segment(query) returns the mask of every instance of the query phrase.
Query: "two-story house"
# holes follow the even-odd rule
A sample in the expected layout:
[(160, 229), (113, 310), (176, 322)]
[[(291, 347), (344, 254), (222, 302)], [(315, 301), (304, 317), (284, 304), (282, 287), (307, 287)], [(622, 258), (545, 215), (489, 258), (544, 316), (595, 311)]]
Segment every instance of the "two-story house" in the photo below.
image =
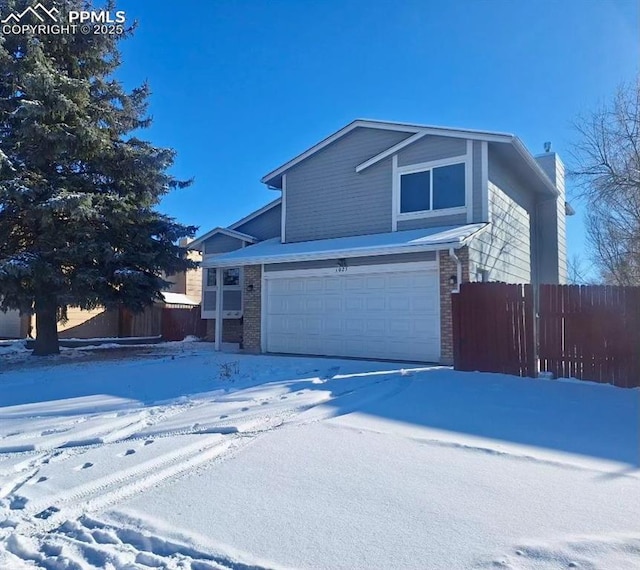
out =
[(517, 137), (510, 134), (358, 119), (264, 176), (261, 181), (279, 195), (275, 201), (226, 228), (217, 227), (189, 245), (203, 252), (203, 318), (211, 319), (211, 331), (217, 342), (242, 339), (245, 351), (341, 356), (451, 363), (452, 359), (451, 295), (463, 281), (499, 281), (517, 283), (563, 283), (566, 278), (565, 200), (563, 164), (552, 151), (534, 158)]

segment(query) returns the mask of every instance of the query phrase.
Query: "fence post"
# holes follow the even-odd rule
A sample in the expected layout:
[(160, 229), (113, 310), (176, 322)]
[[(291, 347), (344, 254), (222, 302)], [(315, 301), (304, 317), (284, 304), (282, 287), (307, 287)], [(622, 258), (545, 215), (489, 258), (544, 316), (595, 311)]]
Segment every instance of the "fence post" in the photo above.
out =
[(538, 348), (538, 311), (537, 300), (538, 294), (536, 294), (537, 287), (530, 284), (524, 284), (524, 306), (526, 345), (527, 375), (534, 378), (538, 377), (538, 365), (539, 361)]
[(461, 356), (460, 345), (461, 341), (460, 337), (461, 329), (459, 321), (460, 317), (459, 297), (460, 293), (456, 293), (452, 292), (451, 295), (452, 323), (452, 338), (453, 364), (455, 370), (462, 370), (460, 360)]

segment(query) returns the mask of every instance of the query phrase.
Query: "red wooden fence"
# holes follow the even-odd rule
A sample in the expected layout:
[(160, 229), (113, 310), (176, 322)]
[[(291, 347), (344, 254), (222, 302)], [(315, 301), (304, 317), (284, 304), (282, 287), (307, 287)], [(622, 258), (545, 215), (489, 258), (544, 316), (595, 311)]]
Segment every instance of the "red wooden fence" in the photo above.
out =
[(179, 341), (190, 335), (200, 337), (206, 336), (206, 321), (201, 318), (201, 311), (200, 306), (186, 308), (176, 308), (164, 307), (162, 310), (162, 320), (161, 333), (164, 340), (169, 341)]
[(610, 383), (624, 387), (640, 386), (640, 287), (541, 285), (538, 292), (538, 322), (535, 324), (533, 290), (531, 285), (509, 285), (497, 283), (466, 283), (461, 285), (460, 293), (452, 294), (454, 349), (454, 367), (459, 370), (473, 370), (514, 374), (524, 376), (537, 376), (537, 369), (551, 372), (557, 377), (566, 377)]
[(452, 295), (452, 303), (454, 362), (456, 370), (498, 372), (525, 376), (536, 376), (533, 313), (533, 294), (531, 285), (513, 285), (498, 283), (463, 283), (460, 288), (460, 292)]
[(640, 287), (541, 285), (540, 289), (539, 306), (539, 348), (540, 370), (552, 372), (556, 377), (568, 377), (610, 383), (624, 387), (640, 386)]

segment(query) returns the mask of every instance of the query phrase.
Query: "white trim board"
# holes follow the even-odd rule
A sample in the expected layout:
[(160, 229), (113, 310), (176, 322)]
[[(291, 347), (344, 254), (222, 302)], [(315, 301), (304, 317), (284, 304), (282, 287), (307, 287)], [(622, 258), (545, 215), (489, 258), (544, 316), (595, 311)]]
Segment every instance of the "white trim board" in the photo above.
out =
[(282, 203), (281, 216), (281, 243), (286, 243), (286, 180), (287, 176), (286, 173), (282, 175), (282, 194), (281, 199)]
[(253, 236), (236, 231), (230, 228), (217, 227), (191, 242), (187, 246), (188, 249), (195, 249), (209, 239), (213, 237), (217, 234), (225, 235), (244, 242), (253, 244), (258, 242), (259, 240)]
[(349, 267), (346, 272), (342, 273), (337, 272), (335, 267), (325, 268), (299, 269), (265, 272), (264, 279), (268, 281), (273, 279), (299, 277), (342, 275), (376, 274), (385, 273), (398, 273), (419, 271), (423, 270), (428, 271), (436, 271), (438, 267), (436, 261), (420, 261), (416, 262), (402, 262), (383, 264), (361, 265)]
[[(425, 245), (397, 246), (381, 248), (360, 248), (352, 250), (344, 250), (283, 255), (263, 256), (253, 258), (235, 259), (229, 260), (211, 259), (210, 263), (205, 259), (202, 264), (202, 268), (213, 267), (236, 267), (244, 265), (267, 264), (283, 263), (288, 262), (322, 260), (341, 258), (376, 256), (399, 254), (407, 253), (436, 251), (442, 249), (458, 249), (466, 245), (468, 239), (449, 242), (441, 242)], [(478, 232), (468, 238), (476, 236)]]
[(490, 222), (489, 198), (488, 185), (488, 143), (482, 140), (481, 145), (481, 198), (482, 202), (481, 206), (482, 217), (482, 221), (486, 222)]
[(281, 203), (282, 199), (280, 197), (241, 219), (227, 227), (232, 230), (250, 221), (271, 209)]
[[(392, 158), (392, 231), (397, 231), (398, 221), (421, 219), (461, 214), (466, 214), (468, 223), (472, 222), (472, 186), (473, 182), (472, 171), (472, 141), (468, 139), (465, 154), (420, 163), (398, 166), (398, 155), (394, 154)], [(439, 167), (447, 166), (455, 164), (465, 164), (465, 205), (446, 209), (428, 210), (412, 212), (400, 212), (401, 193), (401, 176), (403, 175), (427, 171)], [(433, 184), (430, 189), (433, 193)]]
[(418, 133), (477, 140), (488, 140), (496, 142), (510, 142), (514, 139), (514, 135), (505, 133), (444, 127), (365, 119), (356, 119), (347, 125), (282, 165), (261, 178), (261, 182), (266, 184), (289, 169), (355, 129), (359, 127), (405, 132), (410, 135), (414, 135)]
[(465, 203), (467, 218), (467, 223), (471, 223), (473, 219), (473, 145), (473, 141), (467, 138), (466, 145), (465, 176)]

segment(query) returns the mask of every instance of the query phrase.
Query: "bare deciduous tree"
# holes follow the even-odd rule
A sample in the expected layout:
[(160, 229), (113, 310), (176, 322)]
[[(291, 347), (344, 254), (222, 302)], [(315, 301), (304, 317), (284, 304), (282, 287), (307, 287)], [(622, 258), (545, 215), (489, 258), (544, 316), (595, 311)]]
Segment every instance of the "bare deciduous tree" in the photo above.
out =
[(574, 146), (572, 154), (574, 162), (571, 174), (577, 179), (579, 196), (585, 200), (588, 206), (587, 225), (588, 236), (595, 264), (606, 282), (622, 285), (640, 285), (640, 76), (634, 83), (622, 85), (612, 100), (589, 115), (580, 117), (574, 124), (580, 139)]
[(567, 282), (571, 285), (583, 285), (596, 284), (596, 282), (593, 278), (589, 266), (581, 256), (577, 254), (573, 254), (568, 260), (567, 265)]

